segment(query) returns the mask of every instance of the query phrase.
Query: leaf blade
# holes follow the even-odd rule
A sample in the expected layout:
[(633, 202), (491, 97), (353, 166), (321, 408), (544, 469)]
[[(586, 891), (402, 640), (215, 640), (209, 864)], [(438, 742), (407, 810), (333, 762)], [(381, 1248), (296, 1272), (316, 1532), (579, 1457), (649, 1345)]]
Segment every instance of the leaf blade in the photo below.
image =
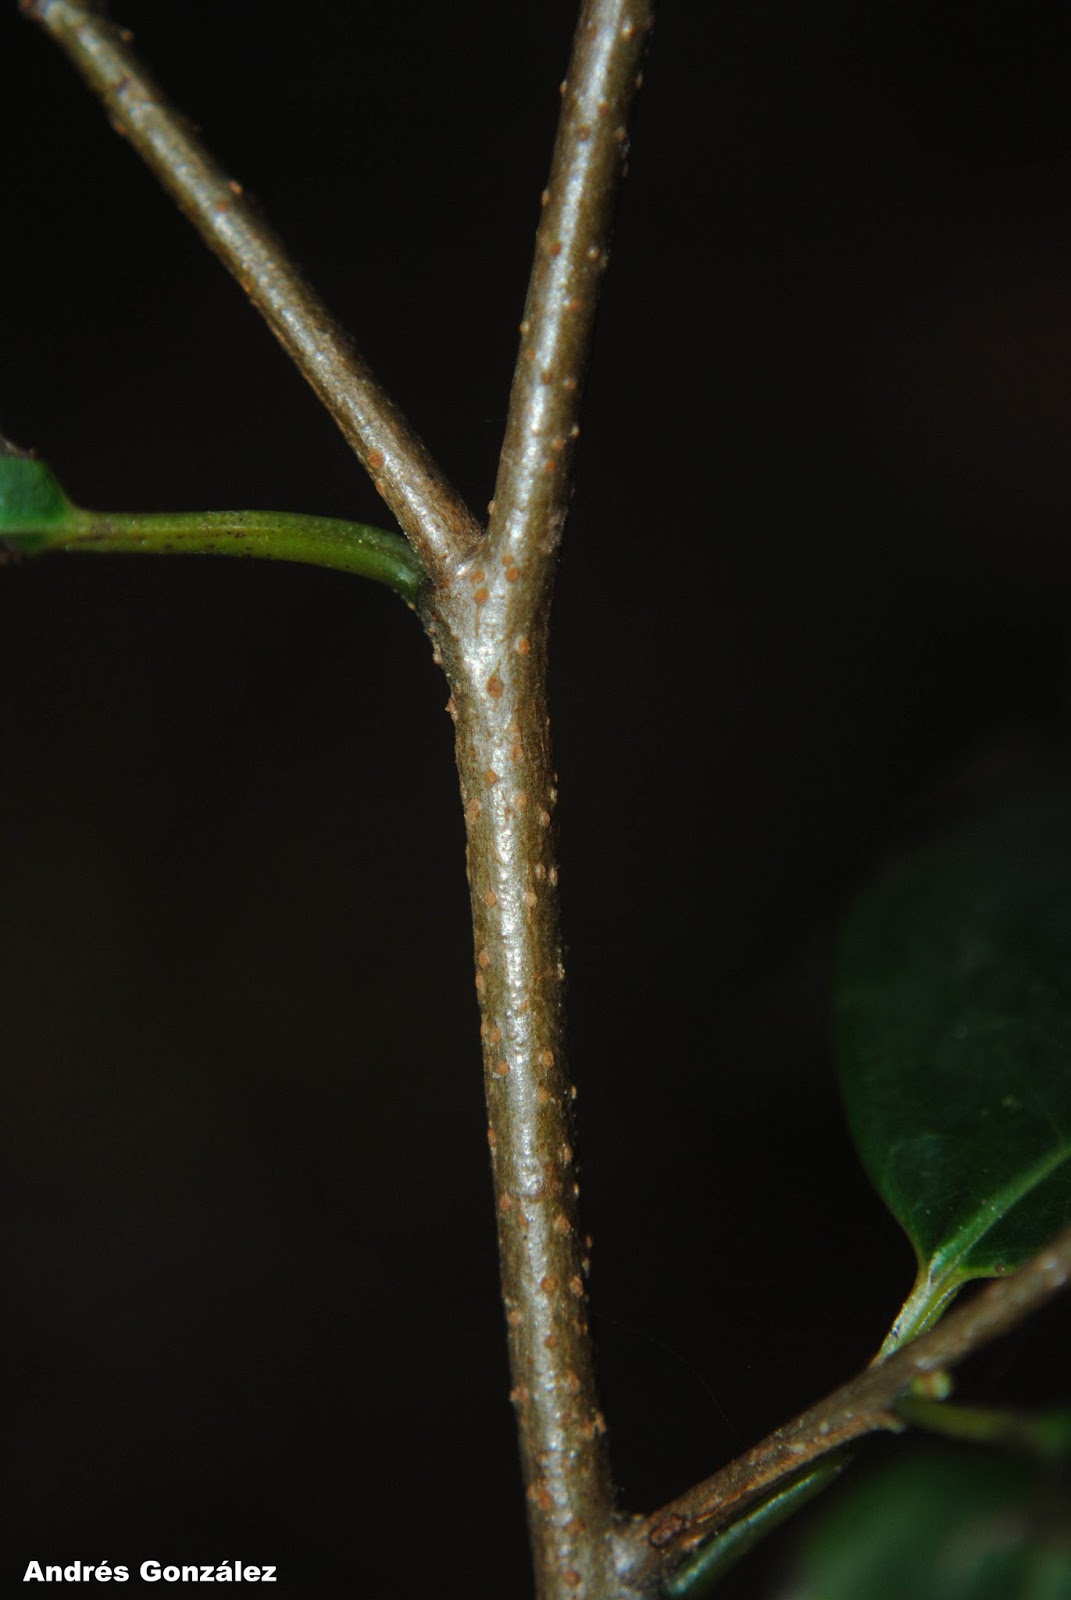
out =
[(1007, 1458), (943, 1449), (905, 1457), (843, 1491), (810, 1532), (801, 1553), (802, 1574), (790, 1600), (898, 1600), (909, 1595), (914, 1600), (1038, 1600), (1039, 1595), (1071, 1600), (1071, 1547), (1064, 1491), (1051, 1492), (1053, 1479), (1029, 1463)]
[(1071, 804), (1063, 793), (1020, 812), (963, 830), (900, 861), (860, 898), (846, 920), (839, 946), (836, 983), (838, 1064), (850, 1130), (869, 1176), (915, 1246), (920, 1274), (884, 1351), (932, 1325), (963, 1283), (1020, 1266), (1071, 1218)]

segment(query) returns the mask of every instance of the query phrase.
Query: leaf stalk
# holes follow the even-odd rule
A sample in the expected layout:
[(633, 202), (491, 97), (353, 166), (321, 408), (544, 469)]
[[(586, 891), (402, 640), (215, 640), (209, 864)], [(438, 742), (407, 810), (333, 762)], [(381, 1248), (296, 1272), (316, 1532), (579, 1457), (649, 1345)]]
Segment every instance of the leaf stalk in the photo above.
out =
[(39, 547), (77, 553), (113, 553), (206, 555), (264, 559), (309, 564), (354, 574), (389, 586), (412, 604), (418, 600), (427, 578), (408, 541), (389, 531), (343, 520), (290, 513), (247, 511), (218, 511), (199, 513), (102, 513), (79, 510)]

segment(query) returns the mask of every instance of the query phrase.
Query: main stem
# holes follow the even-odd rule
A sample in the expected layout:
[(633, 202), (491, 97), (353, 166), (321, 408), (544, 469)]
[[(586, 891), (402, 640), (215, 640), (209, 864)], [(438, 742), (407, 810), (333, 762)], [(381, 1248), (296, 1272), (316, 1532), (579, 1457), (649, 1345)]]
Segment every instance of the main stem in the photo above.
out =
[(460, 575), (446, 616), (431, 609), (425, 617), (449, 677), (465, 820), (488, 1121), (509, 1347), (537, 1587), (541, 1600), (580, 1596), (603, 1600), (613, 1594), (612, 1498), (603, 1419), (597, 1405), (586, 1296), (588, 1250), (580, 1231), (573, 1126), (574, 1089), (566, 1064), (554, 817), (556, 794), (547, 716), (545, 607), (533, 609), (502, 567), (493, 593), (487, 568), (475, 561)]

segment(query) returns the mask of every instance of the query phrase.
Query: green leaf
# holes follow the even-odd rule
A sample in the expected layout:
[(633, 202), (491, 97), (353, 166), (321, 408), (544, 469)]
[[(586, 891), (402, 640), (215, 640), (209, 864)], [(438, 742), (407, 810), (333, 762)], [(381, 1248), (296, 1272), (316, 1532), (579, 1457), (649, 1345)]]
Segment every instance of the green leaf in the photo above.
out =
[(861, 898), (846, 921), (840, 942), (836, 982), (838, 1059), (851, 1132), (870, 1178), (915, 1245), (919, 1268), (916, 1285), (882, 1353), (931, 1326), (963, 1283), (1017, 1268), (1071, 1221), (1071, 805), (1064, 794), (994, 822), (975, 826), (901, 861)]
[(1001, 1600), (1071, 1600), (1071, 1539), (1066, 1485), (1026, 1463), (1005, 1458), (942, 1450), (902, 1459), (839, 1495), (806, 1540), (801, 1553), (801, 1578), (790, 1591), (790, 1600)]
[(44, 463), (0, 438), (0, 538), (16, 541), (25, 554), (30, 554), (45, 546), (71, 517), (73, 509), (50, 470)]

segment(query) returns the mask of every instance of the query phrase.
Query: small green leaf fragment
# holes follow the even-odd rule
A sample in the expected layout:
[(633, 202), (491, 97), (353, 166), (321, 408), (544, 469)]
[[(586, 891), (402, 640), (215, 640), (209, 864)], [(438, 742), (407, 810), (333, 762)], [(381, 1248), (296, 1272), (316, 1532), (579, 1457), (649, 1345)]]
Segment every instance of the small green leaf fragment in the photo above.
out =
[(975, 826), (901, 861), (862, 896), (847, 919), (840, 940), (836, 980), (838, 1061), (849, 1126), (867, 1173), (915, 1246), (919, 1267), (917, 1284), (886, 1346), (886, 1351), (932, 1325), (964, 1282), (1019, 1268), (1071, 1220), (1071, 800), (1064, 793), (1011, 816)]
[(1039, 1414), (1001, 1408), (952, 1404), (910, 1392), (896, 1406), (897, 1413), (911, 1425), (954, 1440), (1008, 1450), (1044, 1460), (1063, 1458), (1071, 1454), (1071, 1410), (1060, 1410)]
[(905, 1458), (838, 1494), (805, 1541), (800, 1556), (800, 1577), (784, 1600), (981, 1600), (1071, 1600), (1071, 1527), (1066, 1486), (1033, 1464), (998, 1456), (941, 1449)]
[(46, 463), (0, 439), (0, 537), (15, 542), (29, 553), (46, 543), (48, 534), (61, 529), (71, 515), (72, 507)]

